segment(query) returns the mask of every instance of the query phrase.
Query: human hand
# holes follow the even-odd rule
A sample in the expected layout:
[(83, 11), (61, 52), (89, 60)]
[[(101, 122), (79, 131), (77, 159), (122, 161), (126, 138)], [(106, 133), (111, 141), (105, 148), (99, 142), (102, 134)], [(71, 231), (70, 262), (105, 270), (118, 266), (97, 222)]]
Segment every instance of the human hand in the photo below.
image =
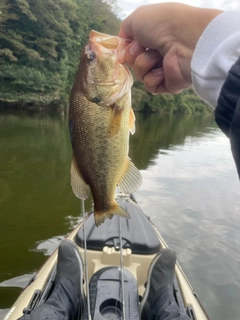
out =
[(163, 93), (171, 93), (175, 94), (192, 85), (191, 74), (191, 61), (196, 44), (207, 25), (222, 11), (213, 9), (204, 9), (176, 3), (162, 3), (142, 6), (137, 9), (123, 21), (119, 33), (119, 37), (133, 40), (126, 49), (125, 58), (128, 65), (133, 68), (137, 79), (144, 82), (146, 90), (154, 94)]

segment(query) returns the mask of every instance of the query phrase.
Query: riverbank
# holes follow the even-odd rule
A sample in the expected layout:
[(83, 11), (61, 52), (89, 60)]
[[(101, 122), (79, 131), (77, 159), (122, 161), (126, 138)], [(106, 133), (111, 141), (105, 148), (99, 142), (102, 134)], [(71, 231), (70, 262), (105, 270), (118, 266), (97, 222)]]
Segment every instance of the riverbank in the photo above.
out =
[[(152, 113), (158, 113), (162, 114), (166, 113), (175, 114), (177, 113), (182, 114), (208, 114), (212, 113), (212, 109), (203, 101), (198, 97), (192, 88), (185, 90), (178, 95), (162, 94), (164, 95), (153, 95), (145, 91), (144, 86), (140, 83), (135, 82), (132, 91), (132, 107), (135, 112)], [(27, 102), (22, 100), (18, 101), (5, 101), (0, 99), (0, 110), (17, 110), (50, 111), (54, 111), (58, 110), (68, 112), (69, 106), (68, 102), (69, 98), (65, 100), (67, 101), (56, 100), (46, 104), (44, 102), (30, 101)]]

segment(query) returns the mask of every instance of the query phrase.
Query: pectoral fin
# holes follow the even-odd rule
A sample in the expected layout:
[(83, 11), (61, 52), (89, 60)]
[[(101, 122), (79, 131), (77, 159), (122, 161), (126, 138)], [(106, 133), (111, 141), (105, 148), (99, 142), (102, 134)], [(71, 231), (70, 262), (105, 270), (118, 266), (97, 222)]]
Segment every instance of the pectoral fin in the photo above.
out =
[(129, 158), (126, 160), (125, 171), (121, 179), (118, 184), (120, 189), (123, 193), (130, 194), (131, 194), (137, 190), (138, 190), (142, 183), (142, 177), (140, 172), (135, 166)]
[(73, 192), (77, 198), (84, 200), (88, 198), (90, 189), (83, 179), (77, 167), (76, 162), (74, 156), (73, 156), (72, 160), (70, 173), (71, 175), (71, 184)]
[(112, 109), (112, 113), (110, 118), (108, 132), (108, 136), (109, 138), (113, 138), (119, 131), (121, 125), (121, 121), (122, 113), (124, 107), (122, 107), (117, 104), (113, 104), (111, 107)]
[(131, 133), (132, 134), (136, 133), (135, 132), (135, 116), (132, 108), (130, 109), (129, 122), (129, 130)]

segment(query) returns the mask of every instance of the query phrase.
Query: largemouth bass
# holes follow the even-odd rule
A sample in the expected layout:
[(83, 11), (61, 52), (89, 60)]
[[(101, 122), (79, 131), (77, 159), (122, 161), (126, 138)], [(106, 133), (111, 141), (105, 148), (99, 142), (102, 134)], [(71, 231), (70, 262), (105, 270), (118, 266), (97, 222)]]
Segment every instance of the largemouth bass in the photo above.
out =
[(115, 214), (129, 219), (129, 214), (115, 202), (115, 193), (117, 184), (123, 193), (131, 194), (140, 187), (142, 180), (140, 173), (128, 157), (129, 143), (129, 131), (133, 134), (135, 130), (135, 119), (131, 104), (131, 87), (133, 82), (131, 73), (124, 64), (124, 48), (126, 44), (126, 40), (113, 36), (91, 31), (89, 36), (89, 40), (82, 53), (78, 70), (71, 94), (69, 118), (69, 124), (73, 155), (71, 167), (71, 183), (74, 194), (80, 199), (86, 199), (91, 188), (94, 204), (94, 212), (95, 222), (97, 226), (107, 218), (112, 218)]

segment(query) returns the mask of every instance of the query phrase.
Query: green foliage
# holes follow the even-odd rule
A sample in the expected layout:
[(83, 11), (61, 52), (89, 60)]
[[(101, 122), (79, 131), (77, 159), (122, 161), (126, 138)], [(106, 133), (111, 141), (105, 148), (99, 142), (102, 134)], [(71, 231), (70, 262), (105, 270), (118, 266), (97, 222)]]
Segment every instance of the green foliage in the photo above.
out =
[(90, 27), (91, 25), (91, 29), (99, 31), (104, 33), (108, 33), (113, 35), (117, 35), (118, 33), (121, 21), (117, 16), (117, 15), (120, 10), (121, 9), (117, 6), (116, 1), (112, 0), (101, 0), (103, 1), (96, 0), (92, 0), (93, 6), (92, 4), (91, 11), (91, 18), (92, 16)]
[(116, 0), (17, 0), (1, 0), (0, 7), (0, 83), (1, 90), (0, 95), (0, 104), (15, 103), (21, 105), (45, 105), (57, 102), (68, 103), (69, 95), (79, 60), (82, 48), (87, 40), (89, 32), (93, 27), (100, 31), (108, 33), (117, 32), (121, 21), (115, 16), (116, 4)]
[(197, 96), (195, 92), (192, 88), (185, 90), (181, 93), (177, 95), (166, 94), (156, 95), (147, 94), (142, 83), (134, 82), (132, 91), (133, 101), (133, 106), (134, 110), (143, 112), (158, 113), (166, 113), (199, 114), (208, 114), (212, 113), (212, 109), (203, 101)]
[[(82, 48), (86, 42), (90, 30), (94, 29), (104, 33), (117, 35), (121, 21), (118, 17), (120, 11), (115, 0), (0, 0), (0, 105), (30, 105), (68, 104), (70, 94)], [(152, 95), (146, 92), (141, 83), (135, 81), (132, 91), (133, 110), (147, 112), (170, 113), (178, 112), (187, 114), (196, 113), (208, 113), (210, 109), (196, 95), (192, 89), (187, 90), (179, 95)]]

